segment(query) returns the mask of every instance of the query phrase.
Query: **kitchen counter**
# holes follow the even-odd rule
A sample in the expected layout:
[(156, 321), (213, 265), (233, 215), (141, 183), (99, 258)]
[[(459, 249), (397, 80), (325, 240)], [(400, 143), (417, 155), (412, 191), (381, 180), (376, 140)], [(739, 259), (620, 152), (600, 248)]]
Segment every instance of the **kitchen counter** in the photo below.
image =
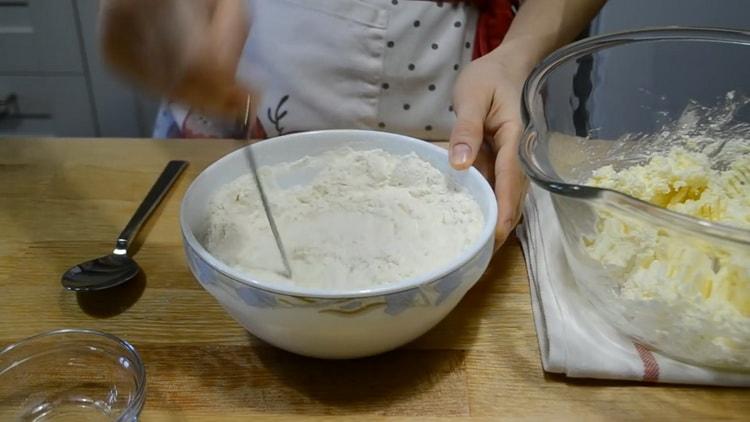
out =
[[(0, 347), (36, 333), (63, 327), (91, 328), (109, 332), (134, 343), (146, 363), (148, 391), (142, 421), (243, 420), (248, 416), (309, 416), (338, 415), (361, 419), (363, 415), (406, 419), (452, 416), (572, 419), (589, 418), (746, 418), (750, 413), (750, 390), (656, 385), (608, 381), (572, 380), (542, 372), (531, 312), (527, 277), (519, 243), (512, 238), (498, 253), (483, 278), (444, 321), (420, 339), (397, 351), (357, 361), (322, 361), (295, 356), (262, 343), (233, 321), (194, 279), (186, 266), (179, 233), (178, 215), (181, 198), (192, 179), (211, 162), (241, 145), (238, 141), (194, 140), (184, 141), (49, 139), (0, 140)], [(169, 159), (189, 159), (190, 166), (141, 233), (136, 259), (146, 275), (105, 295), (86, 296), (64, 291), (59, 282), (61, 273), (74, 264), (112, 251), (114, 240)]]

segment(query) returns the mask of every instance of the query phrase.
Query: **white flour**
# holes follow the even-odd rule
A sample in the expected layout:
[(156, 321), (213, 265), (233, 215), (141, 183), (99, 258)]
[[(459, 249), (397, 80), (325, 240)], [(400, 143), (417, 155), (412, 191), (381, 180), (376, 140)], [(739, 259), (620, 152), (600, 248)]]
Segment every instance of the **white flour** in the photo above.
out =
[[(380, 150), (360, 151), (343, 148), (314, 157), (307, 157), (295, 162), (259, 169), (292, 269), (294, 280), (288, 280), (272, 272), (283, 267), (251, 175), (242, 176), (219, 190), (211, 202), (206, 247), (210, 252), (230, 266), (244, 270), (266, 281), (332, 290), (358, 290), (395, 282), (443, 267), (477, 240), (484, 224), (484, 218), (478, 204), (470, 195), (431, 165), (414, 154), (398, 156)], [(304, 174), (305, 185), (288, 186), (290, 181), (299, 180), (299, 174)]]

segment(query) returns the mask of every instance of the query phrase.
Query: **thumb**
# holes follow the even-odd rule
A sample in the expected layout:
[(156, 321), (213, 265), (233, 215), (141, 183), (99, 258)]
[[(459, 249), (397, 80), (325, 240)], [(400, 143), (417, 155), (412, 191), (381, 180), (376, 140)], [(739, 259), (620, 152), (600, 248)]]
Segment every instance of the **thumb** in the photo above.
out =
[(460, 77), (454, 90), (454, 108), (457, 118), (451, 133), (449, 143), (449, 157), (451, 165), (458, 170), (464, 170), (468, 168), (474, 163), (482, 145), (484, 134), (484, 121), (488, 113), (491, 102), (491, 92), (483, 88), (472, 78)]

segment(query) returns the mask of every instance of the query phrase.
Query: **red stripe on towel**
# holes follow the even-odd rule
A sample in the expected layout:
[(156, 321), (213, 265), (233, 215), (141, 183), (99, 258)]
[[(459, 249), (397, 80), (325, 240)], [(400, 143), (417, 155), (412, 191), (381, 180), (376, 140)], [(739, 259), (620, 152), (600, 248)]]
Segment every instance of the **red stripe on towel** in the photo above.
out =
[(644, 371), (642, 380), (646, 382), (658, 382), (660, 370), (658, 363), (653, 353), (649, 349), (642, 345), (634, 342), (634, 346), (643, 364)]

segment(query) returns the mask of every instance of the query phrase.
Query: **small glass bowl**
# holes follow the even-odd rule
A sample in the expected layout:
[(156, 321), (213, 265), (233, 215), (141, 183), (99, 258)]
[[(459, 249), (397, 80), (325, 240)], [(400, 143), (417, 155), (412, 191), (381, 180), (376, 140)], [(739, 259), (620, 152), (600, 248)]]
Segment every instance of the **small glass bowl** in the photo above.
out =
[(138, 353), (132, 345), (112, 335), (92, 330), (78, 329), (63, 329), (37, 335), (11, 345), (0, 351), (0, 420), (39, 421), (136, 421), (145, 401), (146, 379), (144, 365)]

